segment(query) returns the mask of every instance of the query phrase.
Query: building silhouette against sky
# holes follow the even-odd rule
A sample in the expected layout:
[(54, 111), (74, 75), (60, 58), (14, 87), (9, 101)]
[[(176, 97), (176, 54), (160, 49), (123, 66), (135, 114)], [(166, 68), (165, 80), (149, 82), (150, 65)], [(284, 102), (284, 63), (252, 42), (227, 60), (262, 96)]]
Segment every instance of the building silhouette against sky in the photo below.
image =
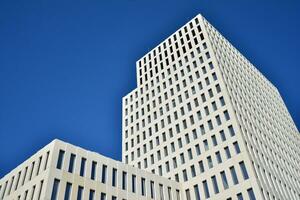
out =
[(299, 133), (278, 91), (264, 76), (200, 15), (198, 15), (139, 60), (136, 64), (138, 87), (123, 98), (122, 163), (61, 141), (55, 140), (34, 155), (0, 180), (0, 199), (71, 199), (130, 200), (137, 199), (184, 200), (217, 199), (234, 200), (275, 199), (300, 200), (300, 138)]

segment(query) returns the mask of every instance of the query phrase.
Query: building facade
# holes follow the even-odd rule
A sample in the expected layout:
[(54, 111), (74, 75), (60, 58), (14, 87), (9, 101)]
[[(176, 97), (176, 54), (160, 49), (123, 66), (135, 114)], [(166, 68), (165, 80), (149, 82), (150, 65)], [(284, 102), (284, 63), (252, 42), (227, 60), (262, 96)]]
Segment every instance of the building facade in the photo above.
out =
[(183, 199), (181, 190), (181, 184), (176, 182), (136, 168), (103, 156), (94, 152), (92, 152), (58, 140), (54, 140), (49, 144), (4, 177), (0, 180), (0, 199), (29, 200), (51, 200), (62, 199), (67, 200), (71, 199), (84, 200), (130, 200), (165, 199)]
[(123, 200), (146, 199), (169, 200), (198, 200), (202, 199), (249, 200), (296, 200), (300, 199), (300, 164), (300, 138), (299, 133), (277, 89), (211, 25), (202, 16), (198, 15), (136, 62), (137, 78), (137, 87), (122, 99), (123, 108), (122, 117), (122, 162), (116, 161), (61, 141), (55, 140), (34, 155), (0, 180), (0, 199), (78, 199)]
[(299, 170), (300, 153), (299, 148), (300, 143), (299, 133), (276, 88), (214, 28), (200, 14), (193, 19), (136, 62), (138, 86), (123, 99), (123, 162), (173, 180), (183, 183), (184, 196), (189, 199), (300, 199)]

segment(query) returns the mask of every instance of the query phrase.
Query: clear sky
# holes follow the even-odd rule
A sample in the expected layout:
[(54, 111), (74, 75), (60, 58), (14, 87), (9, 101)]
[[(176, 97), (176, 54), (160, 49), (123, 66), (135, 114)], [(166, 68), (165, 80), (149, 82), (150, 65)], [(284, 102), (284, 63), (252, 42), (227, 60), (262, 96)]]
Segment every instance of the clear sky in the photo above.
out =
[(55, 138), (57, 138), (116, 159), (121, 159), (121, 98), (136, 87), (135, 61), (171, 34), (197, 14), (201, 13), (270, 80), (280, 91), (298, 127), (300, 123), (300, 86), (299, 82), (300, 68), (300, 1), (296, 0), (233, 0), (229, 1), (217, 0), (52, 0), (29, 0), (25, 1), (1, 0), (0, 5), (0, 178)]

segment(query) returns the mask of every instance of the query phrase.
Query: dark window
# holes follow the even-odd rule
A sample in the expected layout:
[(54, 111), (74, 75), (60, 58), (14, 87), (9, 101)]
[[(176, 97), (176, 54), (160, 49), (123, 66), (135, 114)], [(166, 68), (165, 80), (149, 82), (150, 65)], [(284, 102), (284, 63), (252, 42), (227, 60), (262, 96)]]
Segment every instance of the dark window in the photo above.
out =
[(100, 200), (106, 200), (106, 194), (105, 193), (101, 193), (100, 198)]
[(250, 200), (256, 200), (254, 193), (252, 188), (251, 188), (247, 190), (248, 194)]
[(78, 186), (77, 196), (77, 200), (82, 200), (83, 187), (82, 186)]
[(145, 196), (146, 192), (146, 187), (145, 178), (141, 178), (141, 190), (142, 196)]
[(201, 198), (200, 199), (200, 194), (199, 189), (197, 183), (195, 186), (194, 184), (194, 189), (196, 200), (200, 200)]
[(58, 191), (60, 180), (56, 179), (54, 179), (53, 188), (52, 189), (51, 200), (56, 200), (57, 198)]
[(61, 169), (62, 168), (63, 160), (65, 152), (66, 151), (60, 150), (59, 153), (58, 157), (57, 164), (56, 168), (59, 169)]
[(80, 176), (84, 176), (85, 170), (86, 159), (84, 158), (82, 158), (81, 161), (80, 172)]
[(116, 186), (117, 178), (117, 169), (113, 168), (112, 171), (112, 186), (116, 187), (114, 186)]
[(213, 187), (215, 194), (219, 193), (219, 190), (216, 177), (214, 176), (211, 177), (211, 178), (213, 185)]
[(94, 200), (95, 192), (95, 190), (90, 190), (89, 196), (89, 200)]
[(246, 167), (243, 161), (239, 163), (242, 173), (244, 180), (245, 180), (249, 179), (249, 175), (248, 175)]
[(210, 195), (208, 185), (206, 180), (202, 182), (203, 186), (204, 194), (205, 194), (205, 198), (210, 198)]
[(228, 189), (229, 185), (228, 187), (228, 182), (226, 176), (225, 171), (224, 171), (220, 172), (220, 173), (222, 180), (222, 181), (224, 188), (224, 189)]
[(71, 191), (72, 185), (71, 183), (67, 182), (66, 185), (65, 193), (64, 198), (64, 200), (69, 200), (70, 198)]
[(232, 167), (234, 166), (230, 167), (230, 170), (232, 178), (234, 185), (238, 184), (238, 180), (236, 172), (234, 167)]
[(74, 169), (74, 164), (76, 156), (75, 154), (71, 154), (69, 164), (68, 172), (72, 173)]
[(106, 178), (107, 170), (107, 166), (105, 165), (103, 165), (102, 170), (102, 174), (101, 181), (102, 183), (106, 183)]
[(94, 180), (95, 180), (95, 176), (96, 172), (97, 162), (93, 161), (92, 164), (91, 175), (91, 179)]

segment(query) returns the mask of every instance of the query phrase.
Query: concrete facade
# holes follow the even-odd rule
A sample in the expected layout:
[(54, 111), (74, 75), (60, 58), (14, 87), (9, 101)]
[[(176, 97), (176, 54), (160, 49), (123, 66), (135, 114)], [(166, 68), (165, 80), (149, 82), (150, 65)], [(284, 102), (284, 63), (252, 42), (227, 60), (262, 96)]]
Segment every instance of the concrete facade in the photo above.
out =
[(84, 199), (131, 200), (138, 199), (183, 200), (218, 199), (233, 200), (277, 199), (296, 200), (300, 199), (300, 149), (300, 138), (299, 133), (277, 89), (210, 24), (202, 16), (198, 15), (136, 62), (138, 87), (122, 99), (123, 108), (122, 117), (122, 163), (58, 140), (53, 141), (0, 180), (0, 199)]

